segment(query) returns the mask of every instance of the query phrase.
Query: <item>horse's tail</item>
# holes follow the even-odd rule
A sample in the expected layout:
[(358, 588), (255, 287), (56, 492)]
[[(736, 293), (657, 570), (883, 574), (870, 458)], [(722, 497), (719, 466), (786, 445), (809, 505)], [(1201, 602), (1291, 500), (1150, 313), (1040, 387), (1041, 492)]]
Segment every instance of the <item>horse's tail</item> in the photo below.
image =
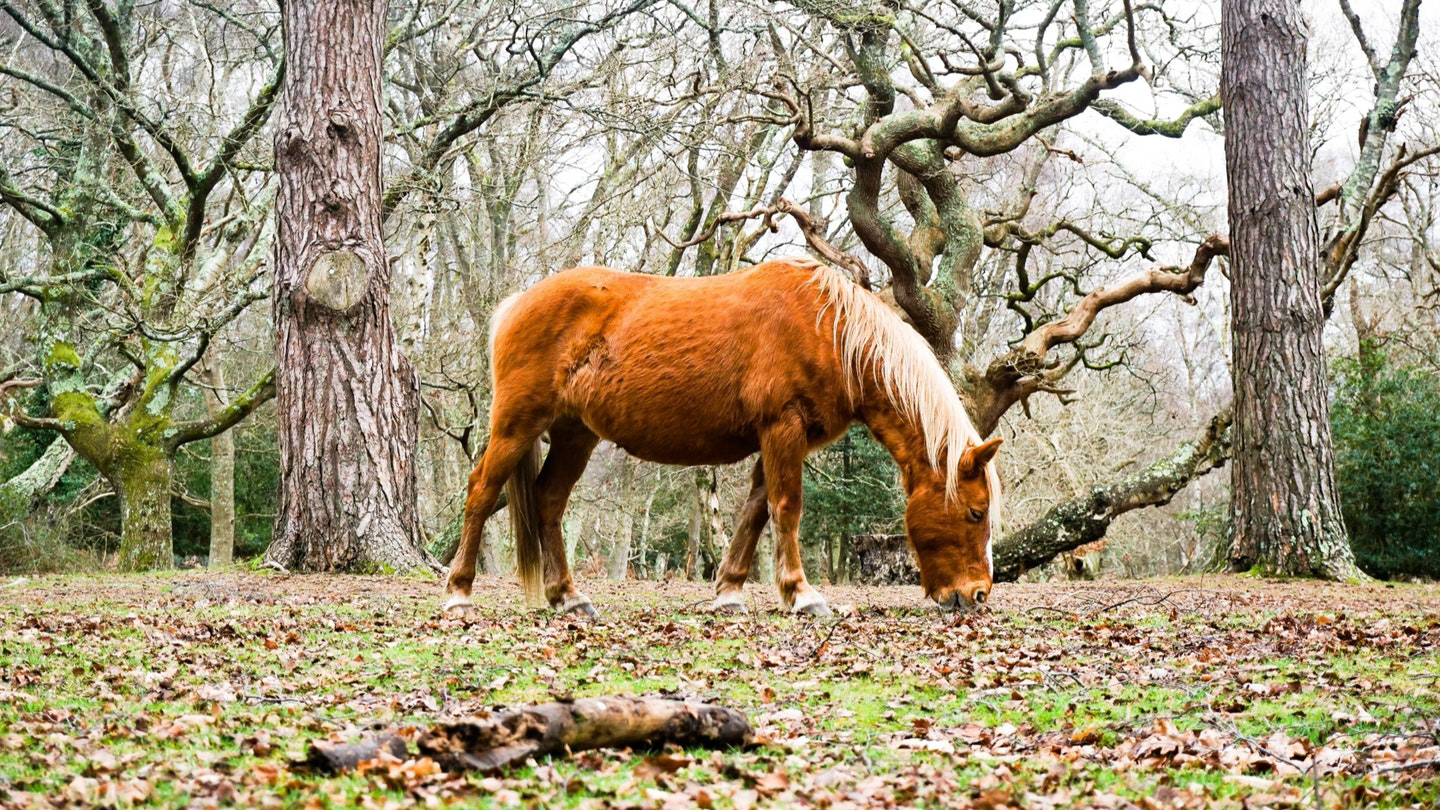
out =
[(543, 593), (543, 565), (541, 555), (540, 533), (541, 529), (535, 485), (540, 470), (541, 444), (538, 437), (516, 466), (507, 483), (507, 498), (514, 538), (518, 571), (526, 596), (537, 601)]

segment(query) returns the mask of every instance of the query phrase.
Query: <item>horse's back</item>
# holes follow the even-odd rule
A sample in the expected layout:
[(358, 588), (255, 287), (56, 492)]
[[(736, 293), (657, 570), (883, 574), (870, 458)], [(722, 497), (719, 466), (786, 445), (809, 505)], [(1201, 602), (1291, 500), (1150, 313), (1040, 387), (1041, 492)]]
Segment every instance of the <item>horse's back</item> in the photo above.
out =
[(508, 382), (516, 395), (549, 400), (559, 419), (571, 415), (639, 457), (670, 463), (722, 463), (738, 460), (758, 449), (758, 431), (790, 409), (802, 408), (808, 433), (829, 434), (849, 423), (839, 363), (834, 351), (821, 291), (813, 282), (814, 263), (772, 262), (738, 273), (699, 278), (665, 278), (590, 267), (570, 269), (546, 278), (517, 299), (496, 329), (497, 399)]

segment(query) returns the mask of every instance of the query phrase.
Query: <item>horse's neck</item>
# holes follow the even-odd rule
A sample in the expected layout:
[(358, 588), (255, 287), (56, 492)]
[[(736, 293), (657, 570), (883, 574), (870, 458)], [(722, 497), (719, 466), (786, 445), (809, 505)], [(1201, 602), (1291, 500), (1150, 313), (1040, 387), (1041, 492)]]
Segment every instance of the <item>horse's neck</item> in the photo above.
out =
[(917, 421), (908, 417), (897, 408), (888, 395), (876, 385), (871, 385), (864, 392), (862, 406), (857, 414), (879, 441), (889, 452), (902, 472), (907, 491), (913, 488), (918, 478), (933, 477), (935, 473), (926, 456), (924, 435)]

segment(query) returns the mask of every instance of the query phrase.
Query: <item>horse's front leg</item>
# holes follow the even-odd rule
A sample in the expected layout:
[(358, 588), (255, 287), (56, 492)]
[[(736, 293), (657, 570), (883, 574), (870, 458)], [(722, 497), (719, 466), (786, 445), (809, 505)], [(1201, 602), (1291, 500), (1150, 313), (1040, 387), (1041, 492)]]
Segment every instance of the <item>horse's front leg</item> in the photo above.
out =
[(544, 563), (545, 594), (549, 604), (559, 612), (577, 612), (592, 616), (596, 614), (590, 599), (576, 588), (569, 569), (561, 527), (562, 519), (571, 491), (581, 477), (599, 438), (581, 424), (552, 426), (550, 431), (551, 445), (544, 464), (536, 481), (536, 496), (540, 530), (541, 551)]
[(798, 536), (801, 515), (803, 486), (802, 481), (803, 461), (809, 449), (803, 423), (798, 415), (773, 427), (762, 436), (762, 461), (765, 471), (769, 511), (775, 527), (776, 578), (781, 600), (792, 612), (823, 616), (831, 613), (825, 599), (807, 581), (803, 567)]
[(743, 589), (752, 567), (759, 536), (769, 519), (768, 496), (766, 487), (762, 461), (757, 461), (752, 474), (752, 488), (742, 509), (734, 537), (717, 574), (716, 587), (716, 597), (710, 608), (715, 611), (745, 612)]

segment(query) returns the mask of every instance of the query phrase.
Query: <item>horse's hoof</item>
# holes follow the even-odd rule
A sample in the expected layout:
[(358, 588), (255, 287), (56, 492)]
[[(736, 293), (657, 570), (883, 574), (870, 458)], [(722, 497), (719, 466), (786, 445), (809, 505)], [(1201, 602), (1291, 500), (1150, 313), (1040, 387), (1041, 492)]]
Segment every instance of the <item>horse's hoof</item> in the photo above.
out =
[(456, 594), (449, 597), (442, 610), (445, 614), (453, 616), (462, 616), (474, 613), (476, 610), (470, 598), (467, 596)]
[(798, 603), (792, 608), (792, 612), (796, 614), (803, 614), (815, 617), (826, 617), (831, 616), (833, 612), (823, 598), (818, 598), (816, 600), (804, 603)]
[(726, 614), (746, 614), (748, 611), (742, 599), (735, 596), (722, 596), (716, 598), (712, 603), (710, 608), (712, 612)]
[(563, 615), (573, 613), (587, 617), (594, 618), (598, 616), (598, 613), (588, 598), (581, 597), (566, 601), (557, 608), (557, 614)]

